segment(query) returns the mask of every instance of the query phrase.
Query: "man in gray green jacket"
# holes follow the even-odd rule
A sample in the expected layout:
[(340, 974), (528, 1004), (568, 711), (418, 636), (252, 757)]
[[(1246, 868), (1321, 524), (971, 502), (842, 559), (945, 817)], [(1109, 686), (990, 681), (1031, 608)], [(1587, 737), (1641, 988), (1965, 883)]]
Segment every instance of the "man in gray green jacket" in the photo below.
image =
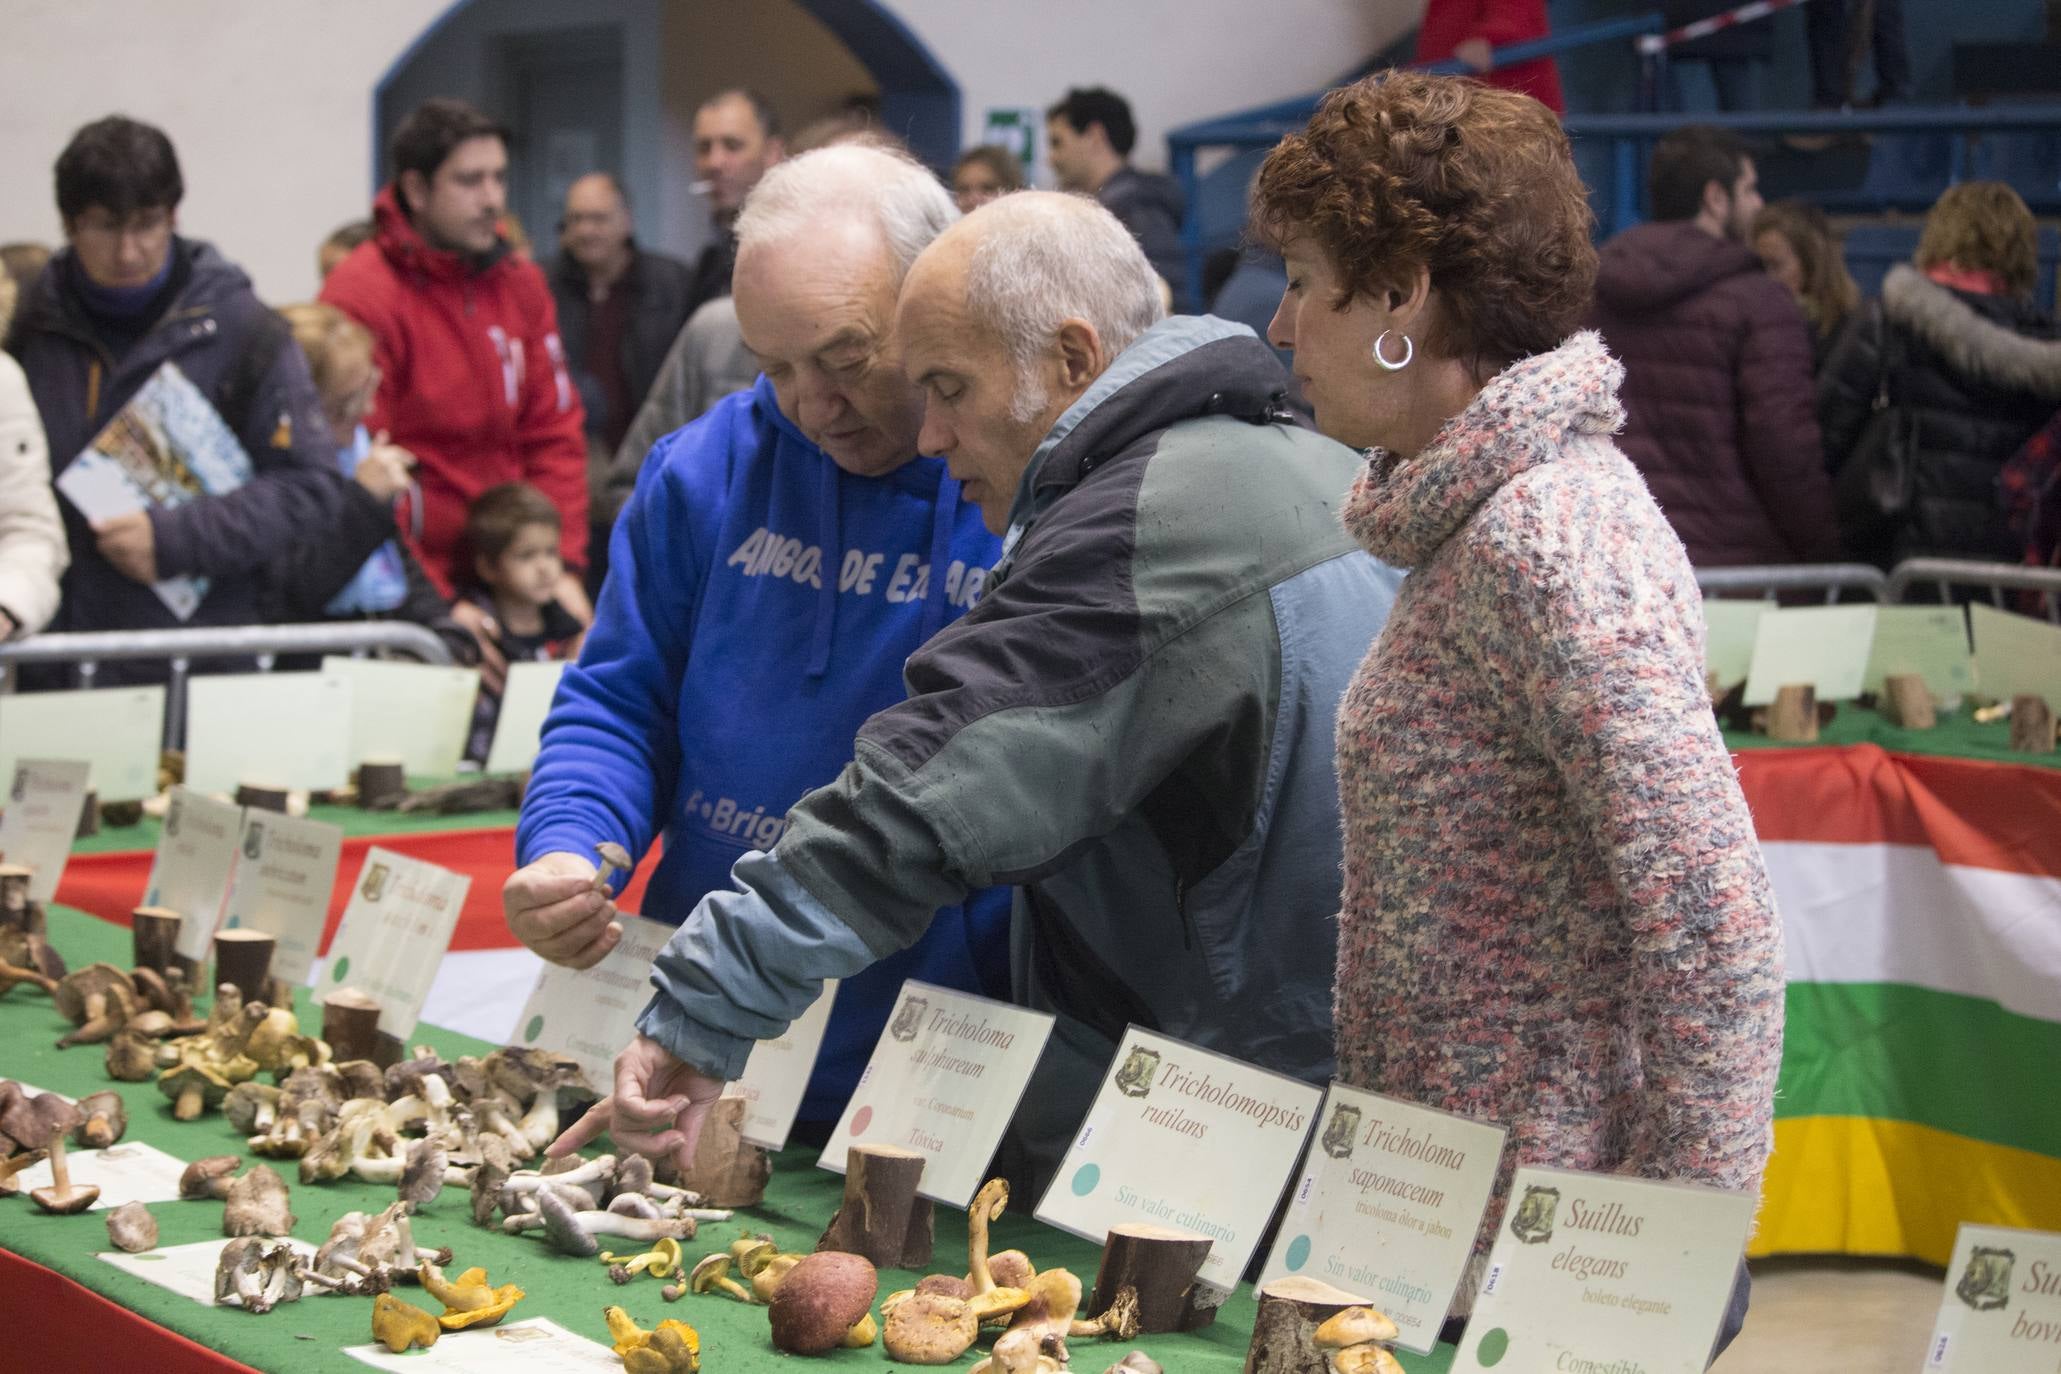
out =
[(938, 238), (907, 275), (895, 328), (904, 369), (926, 394), (922, 452), (940, 454), (1006, 544), (979, 605), (908, 660), (909, 700), (868, 720), (839, 779), (798, 802), (776, 847), (739, 860), (732, 890), (709, 893), (656, 960), (639, 1036), (617, 1061), (616, 1094), (553, 1146), (570, 1150), (609, 1125), (620, 1148), (684, 1156), (722, 1083), (739, 1075), (755, 1040), (779, 1035), (830, 978), (849, 974), (917, 939), (937, 909), (986, 884), (1016, 885), (1015, 998), (1058, 1014), (1058, 1027), (1012, 1129), (1011, 1171), (1033, 1188), (1050, 1176), (1128, 1022), (1320, 1084), (1333, 1067), (1330, 1010), (1340, 858), (1332, 725), (1339, 695), (1385, 619), (1401, 576), (1354, 549), (1337, 517), (1357, 456), (1295, 424), (1282, 402), (1289, 382), (1271, 351), (1245, 327), (1207, 318), (1162, 318), (1152, 269), (1122, 225), (1091, 201), (1044, 192), (996, 200)]

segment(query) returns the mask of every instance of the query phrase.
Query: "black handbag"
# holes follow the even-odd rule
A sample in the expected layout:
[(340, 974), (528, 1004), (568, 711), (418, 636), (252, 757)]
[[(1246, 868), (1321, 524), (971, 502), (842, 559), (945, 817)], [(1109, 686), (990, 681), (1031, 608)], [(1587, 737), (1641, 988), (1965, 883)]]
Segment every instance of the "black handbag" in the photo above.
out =
[(1835, 478), (1835, 498), (1840, 526), (1851, 551), (1886, 561), (1896, 538), (1910, 519), (1915, 498), (1918, 439), (1916, 416), (1898, 404), (1892, 383), (1903, 364), (1903, 344), (1896, 327), (1885, 320), (1879, 300), (1873, 304), (1880, 341), (1877, 384), (1869, 416), (1849, 456)]

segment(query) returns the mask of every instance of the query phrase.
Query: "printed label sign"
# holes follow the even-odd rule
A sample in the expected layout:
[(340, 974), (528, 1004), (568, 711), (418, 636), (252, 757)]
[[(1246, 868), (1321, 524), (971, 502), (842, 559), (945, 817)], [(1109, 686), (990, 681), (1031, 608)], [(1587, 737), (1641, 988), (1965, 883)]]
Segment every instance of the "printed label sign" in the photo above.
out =
[(182, 786), (171, 789), (143, 905), (164, 907), (179, 913), (183, 919), (175, 949), (180, 955), (198, 962), (207, 957), (232, 877), (241, 832), (242, 808), (198, 794)]
[(221, 925), (223, 929), (247, 928), (272, 934), (276, 940), (270, 975), (295, 984), (305, 983), (318, 951), (339, 864), (343, 834), (342, 827), (253, 808), (244, 813), (238, 844), (238, 858), (228, 890)]
[(1706, 1367), (1734, 1284), (1755, 1204), (1752, 1196), (1702, 1187), (1539, 1168), (1519, 1168), (1453, 1370), (1641, 1370), (1649, 1374), (1700, 1374)]
[(2052, 1374), (2061, 1369), (2061, 1234), (1963, 1224), (1946, 1274), (1946, 1287), (1924, 1366), (1925, 1371), (1964, 1370), (1992, 1374)]
[(734, 1090), (747, 1101), (746, 1115), (741, 1134), (747, 1141), (775, 1151), (785, 1146), (818, 1056), (839, 981), (826, 979), (821, 997), (777, 1039), (758, 1041)]
[(471, 878), (377, 846), (368, 851), (327, 960), (316, 980), (325, 993), (354, 986), (380, 1002), (380, 1030), (405, 1040), (412, 1032), (450, 942)]
[(23, 758), (16, 763), (0, 821), (0, 861), (33, 868), (28, 894), (33, 901), (46, 902), (54, 897), (81, 820), (90, 764), (81, 760)]
[(888, 1145), (920, 1153), (926, 1158), (919, 1192), (936, 1201), (964, 1208), (980, 1185), (1055, 1022), (1053, 1016), (912, 980), (906, 981), (854, 1094), (818, 1160), (821, 1167), (843, 1173), (850, 1147), (861, 1144)]
[(1465, 1272), (1500, 1163), (1504, 1129), (1333, 1083), (1320, 1114), (1321, 1127), (1261, 1278), (1262, 1284), (1291, 1274), (1306, 1275), (1363, 1296), (1397, 1322), (1402, 1347), (1425, 1354), (1435, 1346), (1453, 1296)]
[(624, 933), (615, 948), (595, 966), (581, 971), (542, 961), (536, 981), (515, 1025), (514, 1043), (564, 1054), (577, 1062), (598, 1093), (611, 1092), (614, 1058), (636, 1037), (636, 1018), (652, 995), (650, 969), (676, 928), (658, 921), (624, 914), (618, 917)]
[(1137, 1222), (1175, 1228), (1213, 1239), (1199, 1277), (1224, 1292), (1235, 1287), (1292, 1172), (1323, 1097), (1321, 1091), (1293, 1079), (1132, 1026), (1127, 1033), (1083, 1125), (1035, 1213), (1037, 1218), (1100, 1244), (1112, 1226)]
[(20, 757), (85, 759), (90, 765), (89, 783), (101, 802), (141, 800), (156, 795), (166, 692), (163, 686), (93, 690), (19, 693), (0, 696), (0, 777), (10, 777)]

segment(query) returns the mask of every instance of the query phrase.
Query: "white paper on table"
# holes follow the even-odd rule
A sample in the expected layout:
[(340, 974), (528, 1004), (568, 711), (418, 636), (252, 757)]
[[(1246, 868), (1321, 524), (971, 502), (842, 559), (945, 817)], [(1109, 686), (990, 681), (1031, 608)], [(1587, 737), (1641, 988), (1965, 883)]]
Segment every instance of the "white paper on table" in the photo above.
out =
[(514, 1042), (562, 1054), (576, 1061), (596, 1091), (605, 1094), (613, 1087), (613, 1059), (636, 1037), (636, 1018), (650, 998), (649, 971), (676, 927), (652, 919), (621, 914), (622, 939), (599, 963), (583, 971), (540, 961), (539, 975), (515, 1023)]
[(348, 762), (353, 769), (368, 758), (399, 759), (410, 777), (446, 778), (455, 774), (466, 744), (481, 676), (476, 669), (331, 656), (323, 659), (323, 671), (345, 678), (352, 684)]
[(433, 1346), (396, 1355), (378, 1344), (344, 1347), (342, 1352), (372, 1367), (407, 1374), (621, 1374), (623, 1363), (611, 1348), (575, 1334), (547, 1318), (535, 1318), (462, 1333), (458, 1339), (441, 1339)]
[(784, 1148), (818, 1057), (839, 981), (826, 979), (821, 996), (778, 1038), (756, 1042), (744, 1071), (731, 1090), (747, 1101), (745, 1120), (740, 1134), (749, 1142), (774, 1151)]
[(496, 729), (484, 769), (487, 774), (509, 774), (529, 771), (539, 751), (541, 732), (566, 665), (564, 661), (510, 663), (506, 683), (496, 714)]
[(180, 913), (182, 921), (175, 947), (180, 955), (199, 962), (207, 957), (233, 875), (243, 809), (176, 786), (170, 792), (167, 812), (161, 831), (142, 905), (164, 907)]
[(291, 789), (326, 790), (343, 786), (349, 779), (348, 747), (352, 705), (352, 684), (342, 676), (326, 673), (264, 673), (200, 676), (189, 681), (185, 786), (200, 793), (233, 793), (244, 783)]
[(90, 783), (101, 802), (140, 800), (155, 795), (164, 721), (166, 688), (157, 686), (97, 690), (17, 693), (0, 696), (0, 777), (8, 777), (21, 756), (84, 759), (90, 764)]
[(1756, 1202), (1751, 1194), (1614, 1176), (1527, 1167), (1517, 1169), (1463, 1340), (1451, 1367), (1456, 1374), (1487, 1370), (1636, 1369), (1649, 1374), (1703, 1374), (1733, 1290)]
[[(133, 1201), (149, 1204), (176, 1201), (179, 1197), (179, 1181), (188, 1163), (141, 1141), (125, 1140), (101, 1150), (66, 1149), (67, 1172), (73, 1184), (98, 1186), (102, 1191), (90, 1210), (106, 1210)], [(22, 1171), (18, 1176), (23, 1193), (54, 1183), (48, 1159)]]
[(1054, 1016), (913, 980), (906, 981), (854, 1092), (820, 1156), (819, 1167), (843, 1174), (851, 1146), (863, 1144), (887, 1145), (920, 1153), (925, 1160), (918, 1193), (949, 1206), (966, 1207), (979, 1187), (1053, 1028)]
[(1965, 696), (1974, 690), (1974, 665), (1970, 649), (1965, 612), (1959, 606), (1885, 606), (1877, 608), (1876, 628), (1865, 677), (1864, 690), (1879, 695), (1885, 691), (1885, 680), (1889, 675), (1914, 674), (1922, 676), (1931, 695), (1940, 701)]
[(1703, 603), (1706, 634), (1706, 676), (1716, 678), (1721, 687), (1728, 688), (1747, 679), (1751, 664), (1758, 623), (1764, 613), (1773, 607), (1773, 603), (1757, 600), (1733, 600), (1706, 598)]
[(412, 1033), (449, 944), (471, 881), (470, 877), (376, 846), (369, 848), (341, 923), (316, 982), (325, 992), (357, 987), (380, 1003), (379, 1029), (404, 1040)]
[(1321, 1090), (1287, 1077), (1132, 1025), (1127, 1029), (1090, 1110), (1034, 1214), (1037, 1218), (1101, 1245), (1112, 1226), (1143, 1223), (1208, 1236), (1214, 1241), (1200, 1272), (1201, 1280), (1224, 1293), (1235, 1289), (1301, 1153), (1322, 1099)]
[(1925, 1371), (1963, 1370), (1991, 1374), (2052, 1374), (2061, 1364), (2061, 1234), (1963, 1224), (1959, 1229), (1932, 1338), (1926, 1349)]
[(318, 950), (339, 865), (343, 827), (251, 807), (244, 812), (238, 844), (239, 853), (223, 907), (221, 929), (253, 929), (276, 937), (270, 975), (295, 984), (305, 983)]
[[(111, 1251), (97, 1253), (96, 1259), (161, 1288), (205, 1306), (215, 1306), (214, 1287), (220, 1256), (228, 1241), (220, 1238), (134, 1253)], [(312, 1258), (318, 1248), (312, 1243), (292, 1237), (265, 1240), (267, 1245), (283, 1243), (305, 1258)], [(329, 1290), (311, 1283), (303, 1287), (303, 1297), (328, 1295)], [(222, 1306), (241, 1306), (240, 1300), (233, 1295)]]
[(2061, 628), (2043, 621), (1976, 603), (1969, 607), (1973, 637), (1977, 686), (1983, 695), (2004, 703), (2021, 694), (2039, 695), (2055, 712), (2061, 712)]
[(4, 812), (0, 812), (0, 861), (28, 866), (33, 870), (28, 894), (32, 901), (47, 902), (54, 897), (82, 816), (90, 763), (84, 760), (49, 758), (20, 758), (14, 766)]
[(1332, 1082), (1318, 1119), (1323, 1123), (1260, 1278), (1261, 1285), (1291, 1274), (1312, 1277), (1365, 1298), (1397, 1323), (1403, 1349), (1430, 1353), (1471, 1259), (1473, 1244), (1494, 1186), (1506, 1132), (1502, 1128)]
[(1758, 621), (1744, 701), (1747, 706), (1771, 704), (1781, 686), (1811, 683), (1818, 701), (1846, 701), (1860, 695), (1876, 623), (1875, 605), (1768, 609)]

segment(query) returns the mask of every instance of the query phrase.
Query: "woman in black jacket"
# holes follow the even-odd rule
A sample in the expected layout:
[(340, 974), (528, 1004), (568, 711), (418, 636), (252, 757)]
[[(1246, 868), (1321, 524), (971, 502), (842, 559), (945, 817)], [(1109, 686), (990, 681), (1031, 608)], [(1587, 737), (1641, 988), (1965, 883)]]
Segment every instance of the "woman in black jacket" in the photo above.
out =
[(2022, 199), (2000, 182), (1970, 182), (1949, 189), (1928, 216), (1913, 265), (1898, 265), (1885, 277), (1881, 300), (1852, 320), (1819, 377), (1819, 415), (1828, 464), (1836, 477), (1842, 533), (1851, 551), (1886, 566), (1914, 555), (2016, 561), (2023, 550), (2007, 529), (1998, 484), (2001, 466), (2061, 405), (2061, 349), (2052, 320), (2029, 299), (2036, 279), (2036, 226)]

